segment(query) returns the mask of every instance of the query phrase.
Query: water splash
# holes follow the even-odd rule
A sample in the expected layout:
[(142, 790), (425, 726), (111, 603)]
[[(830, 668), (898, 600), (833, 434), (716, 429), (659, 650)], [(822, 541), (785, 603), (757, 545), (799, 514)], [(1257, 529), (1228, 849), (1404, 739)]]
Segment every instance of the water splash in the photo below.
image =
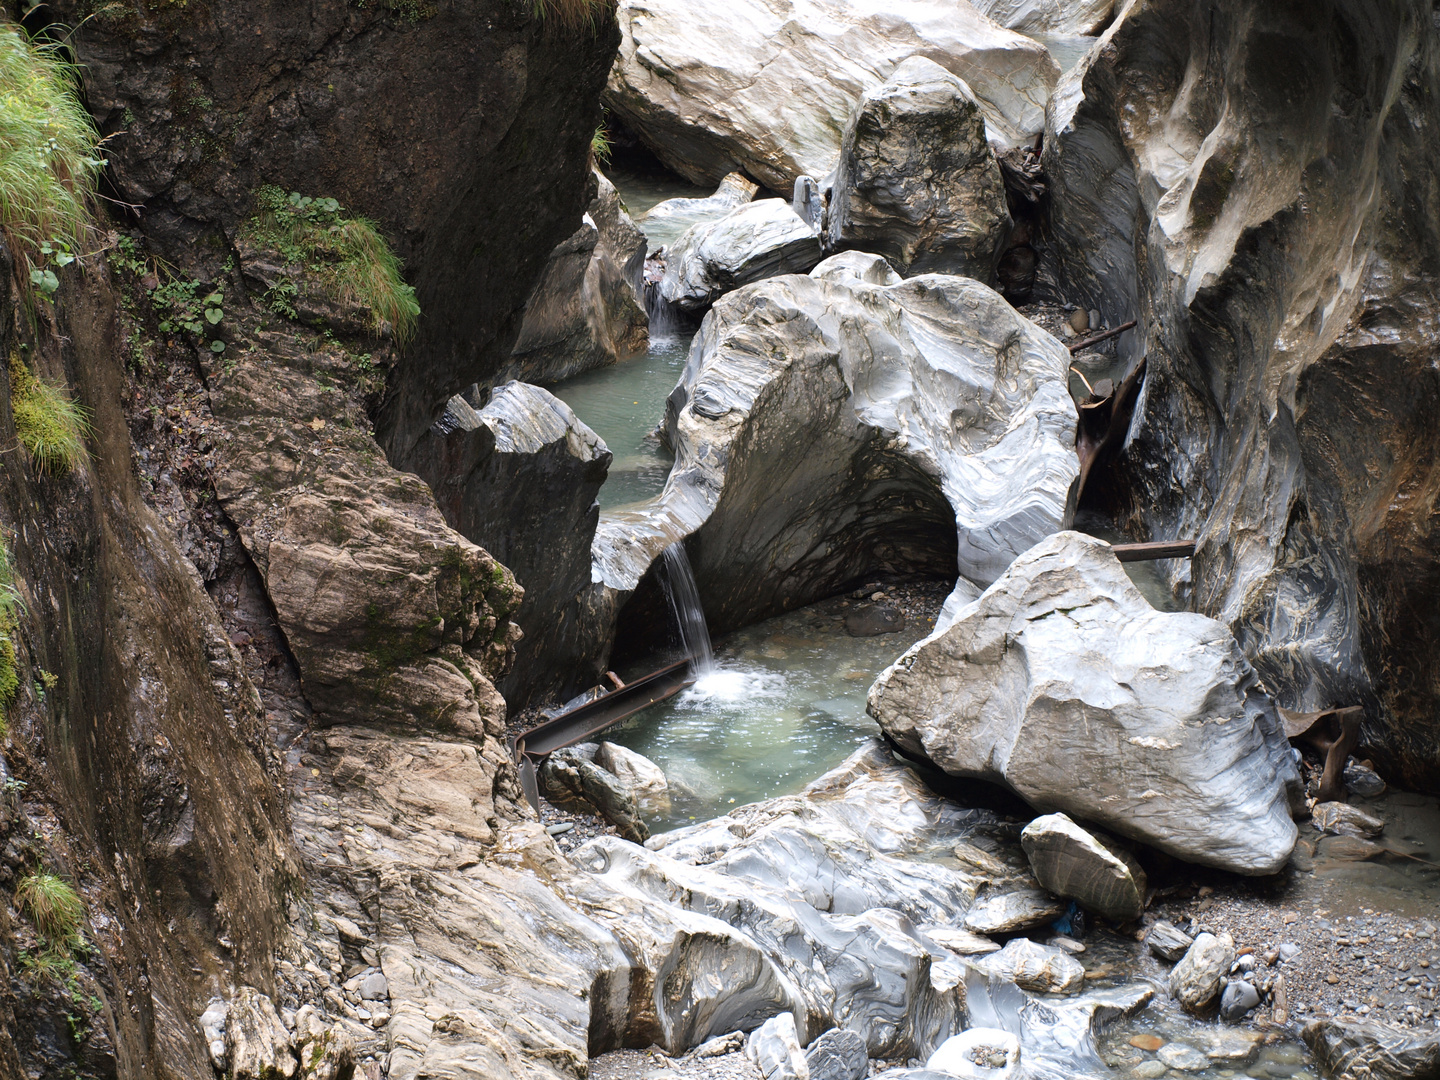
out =
[(664, 572), (662, 582), (687, 656), (692, 658), (694, 671), (700, 679), (713, 673), (715, 665), (709, 633), (695, 580), (682, 542), (674, 542), (663, 551)]

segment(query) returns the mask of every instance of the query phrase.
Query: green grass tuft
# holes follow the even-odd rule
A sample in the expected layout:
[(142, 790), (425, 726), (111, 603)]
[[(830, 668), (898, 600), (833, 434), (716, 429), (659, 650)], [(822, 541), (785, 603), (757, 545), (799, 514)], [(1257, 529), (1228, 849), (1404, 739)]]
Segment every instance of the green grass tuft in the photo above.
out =
[(90, 228), (90, 202), (100, 166), (97, 131), (76, 97), (78, 78), (75, 68), (62, 59), (57, 45), (30, 43), (18, 26), (0, 21), (0, 232), (15, 256), (20, 280), (29, 280), (29, 272), (43, 264), (40, 246), (50, 240), (76, 246)]
[(289, 263), (303, 265), (340, 299), (363, 306), (371, 312), (373, 328), (378, 331), (387, 323), (397, 344), (404, 345), (413, 335), (420, 312), (413, 288), (404, 281), (401, 263), (371, 220), (346, 215), (335, 199), (313, 198), (266, 185), (255, 194), (259, 213), (247, 226), (255, 242), (276, 248)]
[(605, 125), (602, 123), (592, 135), (591, 144), (591, 154), (595, 164), (603, 166), (609, 164), (611, 159), (611, 146)]
[(17, 436), (41, 473), (70, 472), (86, 459), (85, 437), (89, 429), (85, 410), (71, 399), (65, 391), (40, 379), (30, 372), (16, 352), (12, 352), (9, 365), (12, 415)]
[(537, 20), (552, 20), (559, 25), (566, 28), (587, 27), (593, 31), (596, 27), (598, 14), (612, 9), (614, 5), (610, 0), (531, 0), (531, 15)]
[(84, 915), (84, 904), (71, 885), (56, 875), (46, 872), (34, 872), (22, 878), (15, 891), (15, 901), (29, 916), (42, 935), (53, 943), (66, 943), (76, 935)]

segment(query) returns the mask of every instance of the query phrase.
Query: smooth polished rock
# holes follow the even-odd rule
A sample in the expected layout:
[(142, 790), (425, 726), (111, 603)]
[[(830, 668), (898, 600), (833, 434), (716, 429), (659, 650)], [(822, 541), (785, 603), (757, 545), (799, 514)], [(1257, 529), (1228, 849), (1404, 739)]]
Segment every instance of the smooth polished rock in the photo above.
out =
[[(1429, 9), (1346, 1), (1334, 10), (1346, 44), (1337, 45), (1307, 11), (1272, 5), (1254, 9), (1255, 18), (1211, 23), (1199, 8), (1164, 4), (1117, 4), (1115, 21), (1057, 88), (1051, 102), (1042, 160), (1050, 193), (1047, 225), (1058, 292), (1101, 313), (1108, 326), (1139, 317), (1139, 331), (1117, 339), (1120, 375), (1147, 357), (1141, 392), (1108, 488), (1137, 514), (1129, 524), (1139, 535), (1196, 539), (1196, 559), (1158, 567), (1193, 599), (1197, 610), (1227, 623), (1277, 702), (1300, 713), (1351, 703), (1364, 707), (1366, 754), (1388, 775), (1419, 791), (1440, 786), (1440, 642), (1415, 630), (1416, 611), (1429, 610), (1439, 555), (1432, 520), (1440, 474), (1432, 469), (1440, 385), (1432, 362), (1440, 253), (1440, 204), (1414, 195), (1414, 182), (1440, 157), (1440, 126), (1431, 120), (1440, 91), (1440, 55), (1432, 32), (1416, 33)], [(1390, 672), (1407, 671), (1409, 692), (1394, 695)]]
[(1042, 887), (1059, 896), (1073, 898), (1086, 908), (1118, 922), (1133, 920), (1143, 912), (1147, 882), (1144, 872), (1132, 855), (1117, 846), (1113, 849), (1063, 814), (1052, 814), (1033, 819), (1022, 832), (1021, 842), (1036, 878)]
[(1220, 980), (1235, 960), (1234, 943), (1228, 934), (1215, 935), (1201, 932), (1170, 974), (1169, 987), (1172, 995), (1186, 1008), (1192, 1011), (1202, 1010), (1212, 1002), (1220, 991)]
[(609, 772), (631, 791), (640, 807), (657, 811), (668, 810), (670, 799), (668, 781), (662, 769), (648, 758), (630, 749), (611, 742), (600, 742), (594, 758), (595, 764)]
[[(849, 251), (827, 259), (809, 275), (774, 278), (731, 293), (714, 308), (697, 336), (679, 385), (668, 398), (665, 435), (677, 458), (664, 493), (652, 503), (611, 516), (596, 530), (594, 578), (609, 594), (622, 599), (632, 593), (666, 546), (688, 536), (687, 549), (711, 631), (722, 631), (828, 595), (882, 566), (971, 577), (986, 583), (1004, 571), (1016, 554), (1064, 525), (1069, 491), (1079, 469), (1073, 450), (1074, 405), (1064, 385), (1070, 355), (1058, 341), (1017, 314), (996, 292), (968, 279), (935, 274), (901, 280), (882, 258)], [(608, 628), (597, 628), (596, 640), (608, 640)]]
[(934, 0), (897, 0), (883, 5), (825, 0), (744, 0), (706, 5), (672, 0), (622, 0), (617, 13), (623, 39), (604, 100), (670, 168), (696, 183), (706, 183), (742, 169), (774, 191), (789, 193), (798, 175), (825, 176), (833, 169), (855, 101), (912, 55), (923, 54), (967, 81), (985, 111), (993, 140), (1008, 146), (1028, 141), (1043, 128), (1045, 107), (1059, 69), (1044, 47), (987, 19), (968, 5)]
[(983, 955), (999, 951), (1002, 946), (989, 938), (971, 931), (955, 927), (925, 926), (920, 928), (924, 935), (939, 946), (961, 955)]
[(864, 93), (845, 136), (828, 212), (829, 245), (880, 254), (905, 275), (932, 272), (959, 274), (988, 281), (1011, 224), (1000, 167), (987, 140), (982, 109), (965, 82), (932, 60), (917, 55), (901, 63), (883, 84)]
[(998, 952), (976, 961), (977, 965), (991, 975), (1012, 981), (1023, 989), (1037, 993), (1074, 994), (1083, 986), (1085, 968), (1065, 951), (1020, 937), (1011, 940)]
[(1093, 35), (1111, 17), (1115, 0), (972, 0), (972, 6), (1002, 26), (1029, 35)]
[(657, 204), (641, 215), (637, 222), (643, 229), (651, 252), (662, 246), (667, 247), (691, 227), (720, 219), (752, 201), (759, 189), (757, 184), (738, 173), (731, 173), (722, 178), (713, 195), (703, 198), (674, 198)]
[(965, 1080), (1008, 1080), (1021, 1074), (1021, 1045), (1016, 1035), (1004, 1030), (988, 1028), (972, 1028), (949, 1039), (932, 1054), (925, 1065), (926, 1069)]
[(809, 1071), (804, 1052), (797, 1038), (794, 1014), (784, 1012), (767, 1020), (749, 1035), (744, 1044), (745, 1056), (755, 1063), (766, 1080), (810, 1080)]
[(725, 293), (751, 283), (784, 274), (806, 273), (822, 260), (819, 237), (784, 199), (763, 199), (743, 205), (720, 219), (693, 226), (667, 250), (665, 272), (659, 283), (659, 294), (665, 301), (692, 315), (702, 313)]
[(1260, 1004), (1260, 993), (1252, 983), (1243, 979), (1232, 979), (1225, 986), (1221, 994), (1220, 1013), (1222, 1019), (1231, 1023), (1239, 1023), (1246, 1015)]
[(1191, 861), (1245, 874), (1271, 874), (1285, 864), (1298, 834), (1289, 809), (1300, 793), (1299, 779), (1274, 706), (1226, 627), (1201, 615), (1153, 610), (1130, 580), (1108, 544), (1077, 532), (1056, 533), (1016, 559), (1005, 575), (943, 628), (915, 645), (877, 679), (870, 692), (869, 711), (906, 752), (927, 758), (949, 774), (1005, 783), (1039, 809), (1060, 810)]

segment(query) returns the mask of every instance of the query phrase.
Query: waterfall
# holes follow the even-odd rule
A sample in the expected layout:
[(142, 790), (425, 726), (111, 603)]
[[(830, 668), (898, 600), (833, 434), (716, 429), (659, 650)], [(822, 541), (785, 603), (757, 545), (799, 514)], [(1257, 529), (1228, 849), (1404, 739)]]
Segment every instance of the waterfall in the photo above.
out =
[(695, 580), (682, 542), (676, 541), (663, 551), (664, 572), (662, 582), (681, 637), (686, 654), (691, 657), (696, 674), (704, 676), (714, 670), (714, 661), (708, 629)]

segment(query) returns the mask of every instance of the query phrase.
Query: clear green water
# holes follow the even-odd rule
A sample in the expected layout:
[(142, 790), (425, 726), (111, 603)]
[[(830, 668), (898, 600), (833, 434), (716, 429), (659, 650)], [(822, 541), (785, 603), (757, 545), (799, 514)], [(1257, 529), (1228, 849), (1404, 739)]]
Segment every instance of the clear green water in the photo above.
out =
[(673, 460), (653, 432), (663, 420), (665, 399), (677, 383), (689, 349), (690, 334), (652, 341), (648, 351), (634, 359), (589, 372), (552, 387), (553, 393), (568, 404), (578, 417), (602, 438), (614, 456), (607, 479), (598, 496), (602, 509), (611, 510), (647, 500), (661, 493)]
[(653, 759), (665, 772), (672, 788), (669, 805), (647, 806), (647, 822), (656, 833), (724, 813), (735, 806), (796, 791), (849, 756), (861, 741), (879, 732), (865, 711), (866, 695), (873, 680), (908, 647), (929, 632), (932, 622), (910, 623), (901, 632), (870, 637), (850, 637), (843, 628), (844, 601), (829, 601), (767, 620), (728, 636), (716, 646), (717, 669), (680, 695), (608, 731), (605, 737)]

